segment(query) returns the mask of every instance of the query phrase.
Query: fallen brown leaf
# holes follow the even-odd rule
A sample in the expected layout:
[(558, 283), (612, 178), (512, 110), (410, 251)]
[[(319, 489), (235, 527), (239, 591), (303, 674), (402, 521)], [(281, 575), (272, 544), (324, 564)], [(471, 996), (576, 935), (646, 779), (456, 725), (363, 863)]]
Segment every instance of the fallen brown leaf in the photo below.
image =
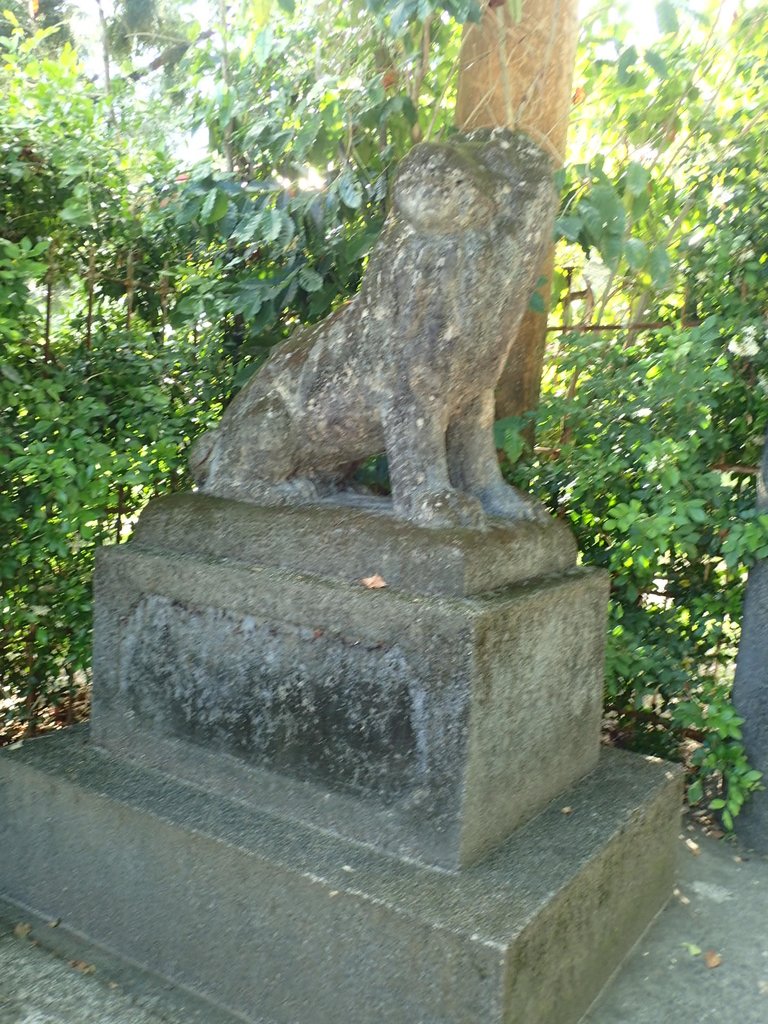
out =
[(31, 925), (27, 923), (17, 923), (13, 930), (14, 936), (21, 939), (28, 937), (32, 929)]
[(722, 958), (720, 954), (715, 951), (710, 949), (705, 951), (703, 957), (707, 968), (712, 969), (719, 967), (722, 963)]
[(81, 960), (71, 960), (70, 965), (76, 970), (85, 974), (90, 974), (95, 972), (95, 967), (93, 965)]
[(566, 806), (561, 808), (561, 812), (562, 814), (567, 816), (572, 814), (573, 812), (573, 807), (569, 806)]
[(699, 856), (701, 852), (699, 845), (693, 840), (689, 838), (685, 839), (685, 844), (689, 851), (695, 856)]
[(371, 576), (363, 578), (360, 581), (363, 586), (369, 589), (380, 589), (385, 587), (389, 584), (379, 575), (375, 574)]

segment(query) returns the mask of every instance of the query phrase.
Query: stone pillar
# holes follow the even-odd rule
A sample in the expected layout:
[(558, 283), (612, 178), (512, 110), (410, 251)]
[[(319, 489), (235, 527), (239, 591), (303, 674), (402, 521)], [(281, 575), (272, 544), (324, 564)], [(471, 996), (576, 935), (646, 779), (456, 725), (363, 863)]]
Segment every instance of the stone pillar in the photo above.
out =
[[(733, 701), (740, 715), (744, 717), (743, 734), (747, 754), (753, 767), (764, 773), (764, 784), (768, 778), (768, 560), (762, 559), (750, 569), (742, 623), (742, 631), (733, 691)], [(736, 820), (736, 829), (741, 838), (753, 848), (764, 853), (768, 852), (768, 789), (753, 794)], [(758, 487), (757, 511), (768, 515), (768, 438), (763, 451)]]

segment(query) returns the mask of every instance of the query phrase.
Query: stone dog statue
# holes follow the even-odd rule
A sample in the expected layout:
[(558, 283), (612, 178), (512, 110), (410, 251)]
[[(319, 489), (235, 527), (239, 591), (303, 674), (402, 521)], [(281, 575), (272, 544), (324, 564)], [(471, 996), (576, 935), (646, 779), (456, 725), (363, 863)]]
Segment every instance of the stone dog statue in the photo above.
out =
[(230, 404), (217, 428), (207, 431), (193, 446), (190, 461), (193, 477), (205, 493), (266, 505), (308, 503), (338, 491), (360, 460), (387, 451), (395, 516), (426, 527), (484, 527), (485, 515), (532, 519), (547, 515), (541, 506), (503, 481), (493, 440), (494, 391), (550, 241), (556, 203), (552, 165), (544, 152), (522, 133), (483, 130), (439, 144), (418, 144), (401, 163), (394, 185), (392, 211), (371, 257), (358, 295), (318, 325), (300, 329), (278, 348)]

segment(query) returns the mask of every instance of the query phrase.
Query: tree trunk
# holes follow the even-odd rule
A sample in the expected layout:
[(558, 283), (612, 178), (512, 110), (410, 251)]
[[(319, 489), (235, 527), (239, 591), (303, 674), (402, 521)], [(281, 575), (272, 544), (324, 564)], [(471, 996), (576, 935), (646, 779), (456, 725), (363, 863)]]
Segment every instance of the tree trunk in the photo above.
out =
[[(523, 0), (521, 20), (517, 21), (507, 0), (491, 0), (480, 23), (467, 25), (462, 44), (456, 115), (457, 125), (463, 130), (503, 126), (524, 129), (550, 152), (559, 167), (563, 162), (571, 101), (572, 79), (578, 32), (578, 0)], [(527, 310), (519, 331), (513, 356), (501, 377), (497, 394), (497, 416), (519, 415), (538, 406), (546, 333), (547, 314)], [(539, 290), (546, 308), (549, 302), (554, 259), (554, 251), (549, 252), (540, 273), (546, 280)]]
[[(745, 748), (752, 766), (764, 773), (763, 785), (768, 779), (768, 559), (762, 559), (753, 566), (749, 573), (732, 701), (744, 722), (742, 729)], [(761, 852), (768, 853), (768, 789), (753, 794), (736, 820), (735, 829), (748, 845)], [(757, 511), (764, 514), (768, 513), (768, 436), (764, 446), (758, 486)]]

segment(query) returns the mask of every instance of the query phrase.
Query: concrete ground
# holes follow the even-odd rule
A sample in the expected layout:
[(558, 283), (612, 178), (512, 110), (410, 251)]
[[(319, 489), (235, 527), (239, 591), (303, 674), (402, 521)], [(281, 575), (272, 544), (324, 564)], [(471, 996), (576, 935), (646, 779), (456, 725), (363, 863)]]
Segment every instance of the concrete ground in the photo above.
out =
[[(681, 832), (679, 882), (675, 895), (582, 1023), (587, 1024), (737, 1024), (768, 1024), (768, 858), (749, 854), (733, 842), (708, 838), (689, 825)], [(54, 923), (35, 923), (30, 931), (24, 916), (0, 905), (0, 1024), (216, 1024), (220, 1014), (160, 982), (111, 959), (108, 955), (71, 940), (52, 939)], [(35, 941), (58, 944), (59, 955), (52, 954)]]

